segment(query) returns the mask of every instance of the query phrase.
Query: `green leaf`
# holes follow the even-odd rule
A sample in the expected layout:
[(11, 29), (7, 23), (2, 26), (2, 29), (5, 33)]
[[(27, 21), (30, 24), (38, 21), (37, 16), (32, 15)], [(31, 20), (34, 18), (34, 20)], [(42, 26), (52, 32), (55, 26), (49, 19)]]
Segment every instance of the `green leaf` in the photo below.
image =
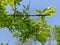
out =
[(50, 7), (46, 8), (41, 12), (47, 14), (49, 17), (53, 15), (55, 12), (55, 8), (53, 7)]
[(7, 0), (7, 3), (12, 6), (14, 6), (14, 0)]
[(16, 0), (17, 2), (21, 2), (23, 0)]
[(19, 5), (20, 5), (20, 3), (16, 3)]
[(12, 36), (18, 38), (18, 32), (14, 33), (13, 32)]
[(41, 11), (39, 10), (35, 10), (36, 13), (41, 14)]
[(21, 1), (22, 3), (22, 0), (15, 0), (15, 1), (19, 6)]

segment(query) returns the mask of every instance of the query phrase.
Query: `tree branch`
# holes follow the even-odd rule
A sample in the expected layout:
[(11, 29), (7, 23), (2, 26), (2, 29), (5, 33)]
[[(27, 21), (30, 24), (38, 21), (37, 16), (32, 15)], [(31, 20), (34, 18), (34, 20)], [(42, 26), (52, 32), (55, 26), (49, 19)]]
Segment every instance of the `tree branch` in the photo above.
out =
[(25, 15), (17, 14), (16, 15), (12, 14), (13, 15), (7, 15), (10, 16), (48, 16), (50, 15), (42, 14), (29, 14)]

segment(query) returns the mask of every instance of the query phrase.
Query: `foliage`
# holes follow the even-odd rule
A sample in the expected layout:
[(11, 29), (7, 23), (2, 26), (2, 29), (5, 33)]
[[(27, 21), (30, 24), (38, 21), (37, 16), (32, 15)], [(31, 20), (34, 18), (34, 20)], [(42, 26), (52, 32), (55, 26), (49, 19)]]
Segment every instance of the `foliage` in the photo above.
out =
[(56, 38), (53, 38), (57, 40), (57, 45), (60, 45), (60, 26), (56, 26), (56, 24), (53, 28), (55, 32), (55, 36), (54, 37)]
[(21, 0), (0, 0), (0, 3), (2, 6), (7, 5), (14, 6), (15, 5), (14, 2), (16, 2), (19, 6), (19, 2), (23, 1)]
[(45, 8), (43, 11), (37, 10), (34, 11), (37, 12), (39, 14), (45, 14), (49, 16), (49, 17), (53, 15), (55, 12), (55, 8), (53, 7), (47, 7), (49, 8)]
[[(28, 16), (29, 14), (28, 14), (28, 10), (29, 10), (29, 4), (27, 6), (23, 5), (24, 8), (22, 12), (19, 12), (18, 10), (13, 10), (15, 12), (15, 14), (18, 14), (18, 15), (15, 15), (14, 14), (12, 15), (12, 14), (8, 14), (5, 9), (5, 7), (6, 5), (9, 5), (13, 7), (13, 6), (17, 6), (15, 5), (15, 2), (16, 4), (20, 5), (20, 3), (22, 0), (0, 0), (1, 3), (0, 3), (0, 26), (1, 28), (6, 27), (9, 28), (13, 35), (13, 37), (20, 38), (21, 41), (23, 42), (26, 41), (27, 39), (33, 39), (39, 41), (39, 42), (45, 42), (47, 37), (49, 37), (51, 35), (49, 34), (50, 26), (48, 24), (46, 20), (45, 17), (37, 17), (37, 19), (35, 20), (31, 18), (29, 18), (29, 16)], [(52, 14), (55, 13), (55, 9), (53, 7), (50, 7), (43, 10), (43, 11), (35, 10), (35, 12), (37, 12), (38, 14), (43, 14), (43, 13), (46, 13), (46, 14), (51, 16)], [(24, 15), (24, 16), (21, 16), (21, 15)], [(6, 1), (6, 2), (5, 1)], [(5, 2), (5, 3), (4, 3)]]

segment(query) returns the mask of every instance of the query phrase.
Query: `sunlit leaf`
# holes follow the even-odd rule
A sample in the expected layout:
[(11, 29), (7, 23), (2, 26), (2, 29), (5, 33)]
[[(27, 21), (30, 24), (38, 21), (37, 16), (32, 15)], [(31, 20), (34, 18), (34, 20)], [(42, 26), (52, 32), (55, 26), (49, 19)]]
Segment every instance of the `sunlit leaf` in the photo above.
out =
[(49, 8), (45, 8), (42, 12), (46, 14), (50, 17), (51, 16), (55, 13), (55, 8), (53, 7), (47, 7)]
[(7, 3), (12, 6), (14, 6), (14, 0), (7, 0)]

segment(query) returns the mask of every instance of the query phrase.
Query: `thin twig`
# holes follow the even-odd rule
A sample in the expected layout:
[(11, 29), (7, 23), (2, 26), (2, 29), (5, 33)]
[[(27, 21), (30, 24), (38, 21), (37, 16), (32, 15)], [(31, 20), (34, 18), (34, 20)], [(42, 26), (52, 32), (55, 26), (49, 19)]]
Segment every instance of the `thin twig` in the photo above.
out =
[(25, 15), (17, 14), (14, 16), (50, 16), (46, 14), (31, 14)]
[(10, 15), (1, 15), (4, 16), (48, 16), (50, 15), (42, 14), (31, 14), (27, 15), (15, 14), (17, 15), (12, 14)]

